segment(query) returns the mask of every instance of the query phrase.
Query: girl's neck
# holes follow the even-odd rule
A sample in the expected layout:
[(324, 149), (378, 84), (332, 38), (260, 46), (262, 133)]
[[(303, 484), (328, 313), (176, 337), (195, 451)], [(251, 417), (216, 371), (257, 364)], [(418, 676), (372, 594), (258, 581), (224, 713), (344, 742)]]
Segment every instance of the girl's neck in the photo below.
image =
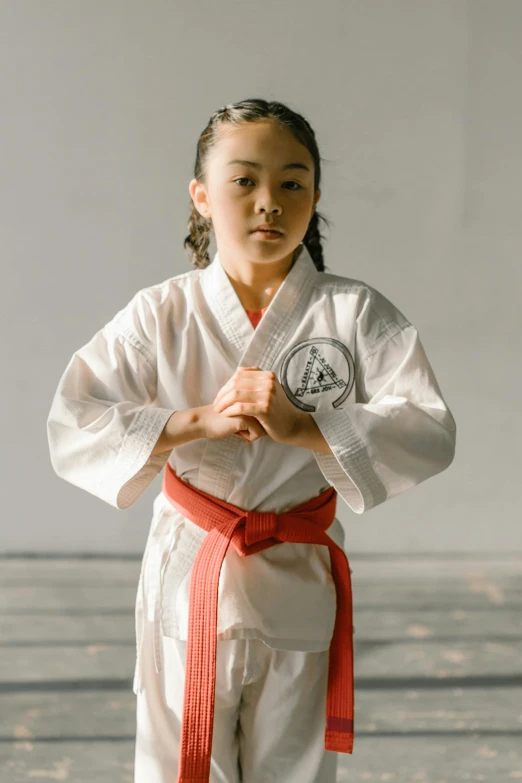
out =
[(231, 282), (241, 303), (246, 310), (257, 312), (267, 308), (283, 281), (264, 286), (260, 289), (244, 285), (241, 281), (237, 281), (231, 278)]
[(277, 271), (262, 265), (250, 265), (246, 268), (239, 270), (220, 258), (223, 267), (239, 299), (245, 310), (257, 312), (268, 306), (293, 265), (295, 258), (295, 252), (290, 258), (286, 266), (280, 267)]

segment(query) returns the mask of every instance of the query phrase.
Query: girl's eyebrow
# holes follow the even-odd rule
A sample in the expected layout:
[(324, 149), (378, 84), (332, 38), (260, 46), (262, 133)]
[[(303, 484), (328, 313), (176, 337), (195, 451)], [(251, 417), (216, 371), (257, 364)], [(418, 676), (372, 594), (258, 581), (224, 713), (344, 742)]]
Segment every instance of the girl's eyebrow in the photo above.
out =
[[(240, 159), (235, 159), (230, 161), (227, 165), (237, 164), (254, 167), (254, 168), (261, 169), (264, 167), (262, 165), (256, 162), (249, 161)], [(297, 169), (302, 169), (308, 171), (310, 171), (309, 167), (302, 163), (297, 162), (284, 165), (280, 170)]]

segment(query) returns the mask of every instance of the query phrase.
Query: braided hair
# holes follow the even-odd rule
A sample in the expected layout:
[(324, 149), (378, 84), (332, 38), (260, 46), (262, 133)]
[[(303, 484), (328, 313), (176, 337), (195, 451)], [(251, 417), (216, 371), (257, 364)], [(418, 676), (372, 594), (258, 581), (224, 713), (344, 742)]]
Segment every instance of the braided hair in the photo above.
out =
[[(319, 190), (321, 175), (321, 160), (314, 132), (305, 118), (280, 102), (268, 102), (262, 99), (248, 99), (237, 103), (225, 106), (213, 113), (198, 140), (196, 158), (194, 168), (194, 178), (201, 182), (204, 178), (205, 164), (211, 149), (217, 143), (219, 127), (225, 124), (238, 125), (245, 122), (253, 122), (263, 119), (273, 119), (292, 132), (295, 138), (309, 150), (315, 164), (314, 191)], [(212, 221), (202, 216), (191, 198), (190, 203), (190, 215), (188, 223), (189, 234), (185, 237), (184, 247), (191, 260), (192, 265), (196, 268), (204, 268), (211, 263), (208, 251)], [(314, 209), (305, 235), (302, 241), (309, 253), (318, 271), (324, 271), (325, 267), (323, 258), (322, 235), (319, 230), (319, 220), (329, 225), (329, 221)]]

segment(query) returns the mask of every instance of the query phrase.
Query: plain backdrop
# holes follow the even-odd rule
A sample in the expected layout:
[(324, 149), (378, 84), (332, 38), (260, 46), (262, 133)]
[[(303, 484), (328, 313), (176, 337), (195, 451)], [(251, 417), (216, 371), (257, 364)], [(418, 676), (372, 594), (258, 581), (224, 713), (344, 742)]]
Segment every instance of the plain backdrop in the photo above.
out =
[(332, 223), (323, 243), (329, 271), (366, 281), (394, 302), (417, 327), (445, 398), (458, 423), (455, 462), (443, 473), (361, 516), (339, 502), (348, 553), (522, 552), (522, 527), (518, 491), (521, 485), (520, 258), (522, 247), (522, 4), (519, 0), (343, 1), (308, 4), (295, 0), (195, 2), (191, 0), (7, 2), (0, 3), (0, 238), (2, 281), (2, 498), (1, 553), (142, 553), (150, 523), (153, 500), (161, 485), (159, 475), (134, 506), (121, 512), (55, 476), (49, 456), (45, 423), (58, 381), (74, 351), (88, 341), (140, 289), (192, 268), (183, 248), (197, 140), (211, 113), (225, 104), (253, 97), (282, 101), (305, 116), (314, 128), (324, 162), (320, 210)]

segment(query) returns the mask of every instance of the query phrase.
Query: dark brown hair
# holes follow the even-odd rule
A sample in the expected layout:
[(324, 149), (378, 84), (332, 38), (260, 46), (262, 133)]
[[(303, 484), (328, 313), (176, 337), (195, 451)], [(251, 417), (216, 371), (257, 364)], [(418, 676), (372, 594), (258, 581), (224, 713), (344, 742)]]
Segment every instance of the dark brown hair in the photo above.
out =
[[(219, 127), (228, 124), (235, 125), (267, 119), (274, 120), (290, 131), (299, 142), (308, 148), (314, 162), (314, 193), (320, 187), (321, 173), (321, 159), (313, 130), (305, 118), (280, 102), (268, 102), (262, 99), (248, 99), (237, 103), (227, 105), (212, 114), (208, 123), (199, 137), (193, 176), (200, 182), (205, 182), (205, 165), (212, 147), (217, 144)], [(196, 268), (204, 268), (211, 263), (208, 251), (210, 241), (211, 219), (206, 219), (199, 213), (191, 198), (190, 203), (190, 217), (188, 223), (189, 232), (184, 241), (184, 247), (191, 260), (192, 265)], [(329, 226), (328, 220), (315, 210), (309, 222), (307, 231), (302, 241), (307, 249), (317, 269), (321, 272), (325, 269), (319, 224), (320, 219)]]

